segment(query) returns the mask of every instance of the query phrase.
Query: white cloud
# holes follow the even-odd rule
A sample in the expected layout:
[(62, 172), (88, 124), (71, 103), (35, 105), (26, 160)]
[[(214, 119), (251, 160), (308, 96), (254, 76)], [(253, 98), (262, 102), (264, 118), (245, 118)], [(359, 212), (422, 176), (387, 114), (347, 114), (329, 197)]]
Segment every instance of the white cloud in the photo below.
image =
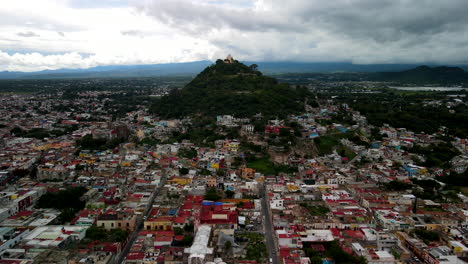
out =
[[(31, 7), (25, 10), (26, 3), (31, 1), (15, 0), (12, 4), (0, 6), (0, 29), (3, 33), (0, 37), (0, 49), (1, 55), (0, 70), (29, 71), (64, 68), (85, 68), (99, 65), (120, 64), (142, 64), (161, 63), (179, 61), (190, 61), (206, 59), (216, 48), (205, 40), (195, 36), (190, 36), (183, 34), (175, 34), (171, 28), (137, 11), (133, 6), (120, 7), (73, 8), (68, 5), (68, 1), (38, 0), (33, 3)], [(13, 22), (4, 17), (16, 17)], [(85, 56), (79, 54), (90, 54)]]
[(105, 0), (99, 1), (83, 0), (14, 0), (0, 5), (0, 70), (13, 70), (30, 71), (63, 68), (81, 68), (112, 64), (140, 64), (191, 61), (223, 57), (229, 53), (242, 60), (348, 61), (359, 63), (466, 63), (468, 51), (467, 43), (468, 17), (463, 13), (468, 7), (468, 2), (464, 0), (447, 0), (443, 1), (345, 0), (324, 1), (320, 0), (154, 0)]

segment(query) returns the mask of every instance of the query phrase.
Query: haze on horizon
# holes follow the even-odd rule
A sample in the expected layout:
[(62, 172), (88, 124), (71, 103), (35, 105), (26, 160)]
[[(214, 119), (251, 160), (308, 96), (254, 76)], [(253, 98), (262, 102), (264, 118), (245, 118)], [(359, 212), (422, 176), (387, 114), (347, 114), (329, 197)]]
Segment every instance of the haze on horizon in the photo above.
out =
[(0, 6), (0, 71), (33, 71), (66, 68), (86, 68), (102, 65), (125, 65), (214, 60), (230, 53), (238, 60), (263, 61), (340, 62), (350, 62), (358, 64), (389, 63), (412, 63), (463, 64), (468, 63), (468, 17), (465, 13), (468, 8), (468, 0), (378, 0), (337, 0), (331, 1), (309, 0), (98, 0), (8, 0)]

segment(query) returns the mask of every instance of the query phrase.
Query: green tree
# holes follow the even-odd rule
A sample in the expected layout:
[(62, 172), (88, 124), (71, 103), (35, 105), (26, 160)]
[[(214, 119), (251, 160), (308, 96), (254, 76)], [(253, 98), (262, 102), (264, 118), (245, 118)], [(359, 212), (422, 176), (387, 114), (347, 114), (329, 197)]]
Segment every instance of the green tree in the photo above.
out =
[(311, 262), (311, 264), (322, 264), (323, 262), (322, 258), (319, 256), (315, 256), (310, 258)]
[(235, 192), (230, 190), (226, 190), (225, 193), (227, 198), (233, 198), (235, 194)]
[(183, 229), (179, 227), (175, 227), (174, 230), (175, 235), (181, 235), (185, 232), (184, 231)]
[(189, 173), (189, 169), (188, 169), (184, 167), (182, 168), (180, 168), (179, 171), (180, 174), (185, 175)]
[(220, 199), (221, 198), (218, 194), (215, 188), (210, 188), (206, 193), (205, 198), (204, 196), (205, 200), (213, 201), (216, 201)]
[(197, 155), (197, 150), (194, 148), (186, 149), (188, 148), (181, 148), (180, 150), (179, 148), (178, 155), (181, 157), (191, 159), (196, 158), (198, 154)]

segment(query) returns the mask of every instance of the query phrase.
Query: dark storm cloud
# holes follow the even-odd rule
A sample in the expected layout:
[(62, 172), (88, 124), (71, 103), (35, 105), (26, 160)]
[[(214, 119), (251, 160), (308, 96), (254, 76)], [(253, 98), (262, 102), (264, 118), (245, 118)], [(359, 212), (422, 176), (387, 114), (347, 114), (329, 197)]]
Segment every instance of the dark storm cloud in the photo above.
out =
[(352, 1), (334, 1), (323, 8), (311, 8), (316, 12), (307, 13), (308, 8), (303, 9), (303, 13), (298, 14), (304, 22), (314, 22), (336, 33), (344, 34), (351, 37), (364, 38), (372, 38), (379, 42), (383, 42), (397, 40), (410, 36), (414, 36), (431, 35), (454, 31), (461, 31), (465, 29), (468, 22), (468, 16), (466, 16), (466, 11), (468, 7), (468, 1), (460, 0), (447, 0), (441, 1), (421, 0), (417, 1), (391, 0), (356, 0)]
[(468, 1), (464, 0), (376, 0), (336, 0), (332, 1), (310, 0), (281, 1), (275, 0), (261, 1), (271, 9), (263, 10), (255, 10), (251, 8), (227, 8), (221, 5), (211, 4), (198, 4), (194, 1), (174, 0), (154, 0), (145, 6), (141, 7), (142, 10), (164, 23), (191, 31), (195, 29), (204, 30), (213, 30), (226, 27), (243, 31), (265, 31), (272, 30), (282, 32), (305, 32), (311, 27), (359, 38), (373, 38), (378, 41), (388, 41), (400, 39), (406, 35), (419, 35), (443, 33), (449, 31), (464, 30), (468, 22), (468, 17), (465, 12), (468, 8)]
[(200, 33), (206, 30), (216, 30), (224, 27), (238, 29), (244, 31), (266, 31), (270, 30), (287, 31), (294, 31), (303, 32), (304, 28), (296, 27), (284, 21), (272, 19), (269, 14), (256, 12), (252, 10), (244, 8), (233, 8), (214, 4), (200, 3), (184, 0), (159, 0), (157, 1), (151, 1), (144, 6), (140, 6), (140, 10), (150, 15), (164, 23), (193, 33)]
[[(336, 0), (331, 1), (315, 0), (263, 0), (253, 1), (250, 6), (228, 6), (211, 1), (169, 0), (149, 0), (146, 5), (140, 6), (140, 10), (165, 24), (178, 29), (186, 34), (203, 37), (224, 51), (234, 50), (243, 51), (247, 54), (258, 54), (259, 58), (269, 57), (285, 59), (322, 60), (343, 60), (364, 63), (416, 62), (455, 63), (468, 62), (468, 58), (461, 54), (468, 54), (468, 48), (464, 45), (468, 40), (468, 17), (465, 13), (468, 8), (468, 0)], [(229, 34), (235, 37), (228, 39)]]
[(17, 33), (18, 36), (23, 37), (37, 37), (41, 36), (31, 31), (26, 31), (28, 32), (21, 32)]

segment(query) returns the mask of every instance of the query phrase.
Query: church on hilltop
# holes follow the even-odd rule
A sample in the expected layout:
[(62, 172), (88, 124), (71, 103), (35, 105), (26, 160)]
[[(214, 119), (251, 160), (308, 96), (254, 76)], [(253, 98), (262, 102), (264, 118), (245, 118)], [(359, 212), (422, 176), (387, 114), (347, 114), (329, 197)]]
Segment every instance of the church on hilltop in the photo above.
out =
[(223, 60), (223, 62), (228, 64), (232, 64), (236, 62), (230, 54), (226, 57), (227, 58)]

